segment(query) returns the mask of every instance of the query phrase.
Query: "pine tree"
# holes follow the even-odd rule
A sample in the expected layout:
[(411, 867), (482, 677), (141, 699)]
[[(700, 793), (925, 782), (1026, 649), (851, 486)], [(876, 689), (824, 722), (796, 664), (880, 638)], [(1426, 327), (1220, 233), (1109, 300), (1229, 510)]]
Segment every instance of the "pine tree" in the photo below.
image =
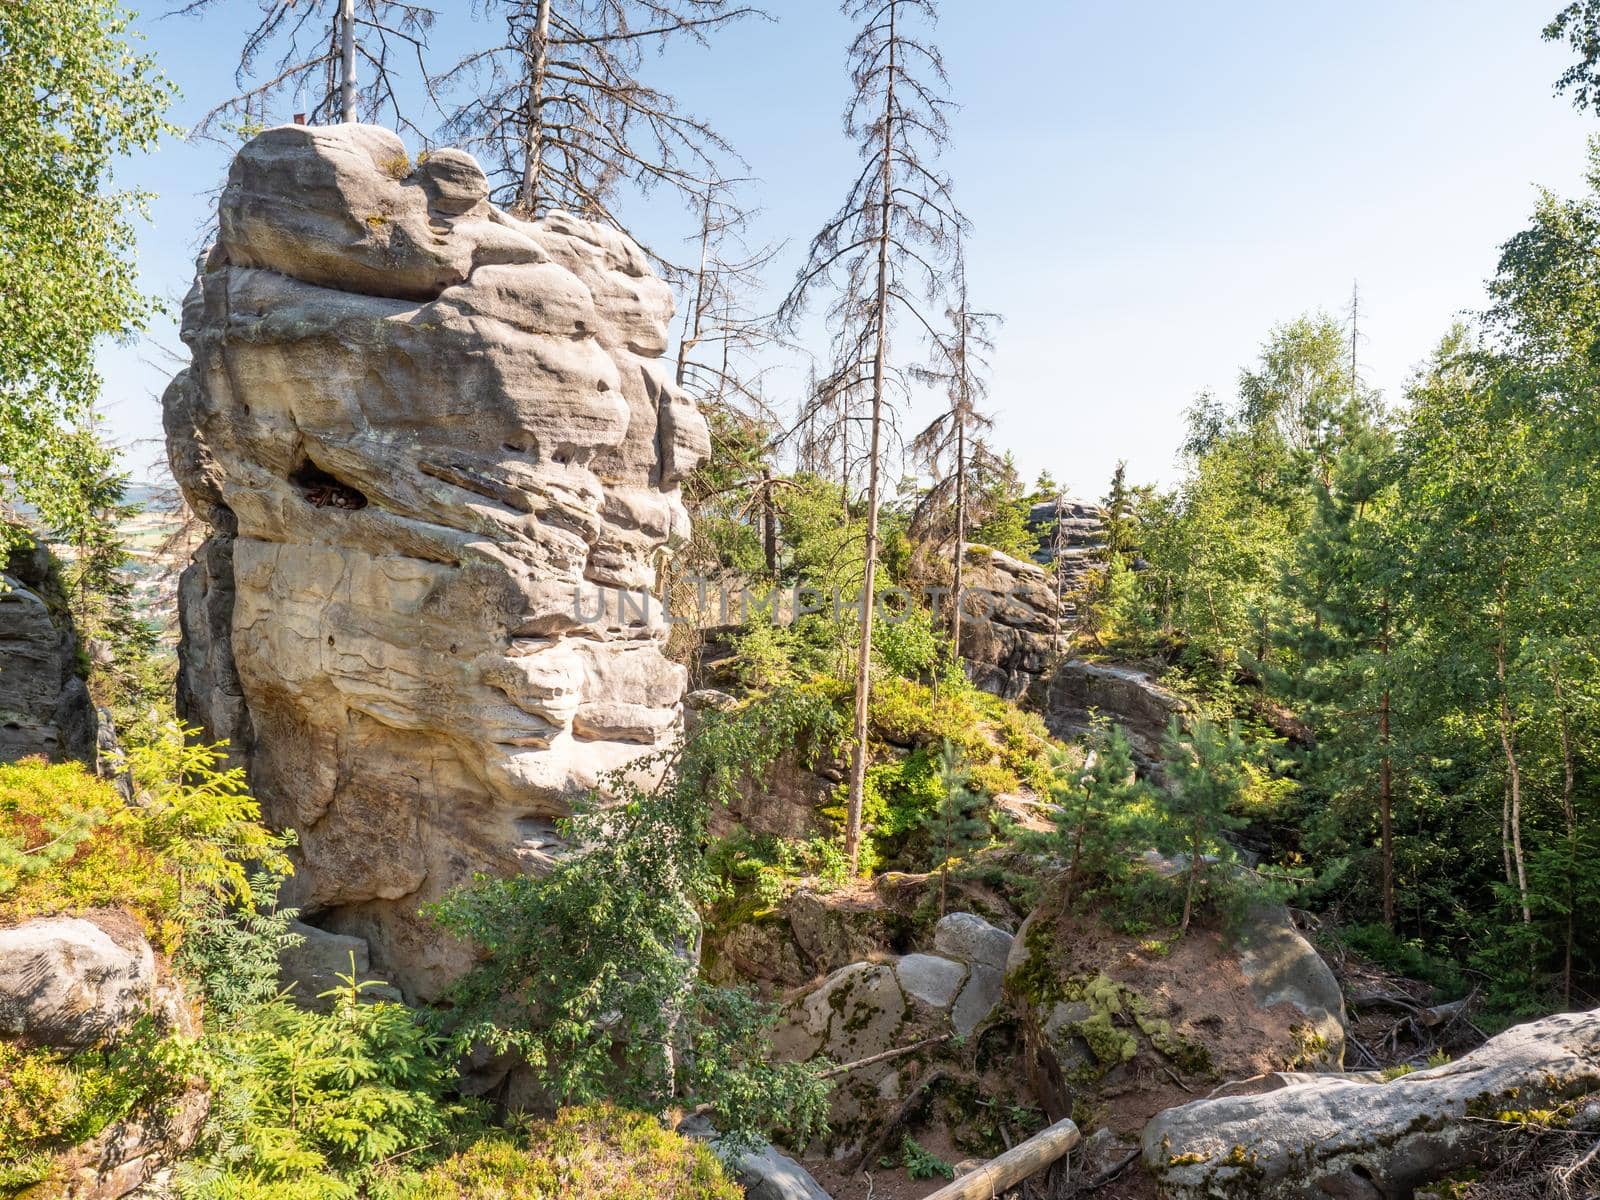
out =
[(1084, 741), (1085, 757), (1081, 765), (1066, 751), (1053, 752), (1050, 797), (1056, 808), (1056, 844), (1066, 863), (1062, 902), (1067, 905), (1096, 883), (1115, 884), (1128, 870), (1128, 848), (1125, 837), (1127, 815), (1146, 797), (1149, 788), (1136, 778), (1131, 746), (1123, 729), (1097, 714)]
[(959, 752), (947, 738), (943, 743), (939, 764), (940, 801), (937, 808), (925, 817), (924, 828), (939, 860), (940, 885), (939, 912), (942, 919), (947, 907), (948, 875), (950, 863), (987, 844), (990, 834), (989, 823), (980, 815), (985, 797), (971, 788), (969, 771), (963, 763)]
[[(853, 743), (845, 837), (852, 873), (858, 869), (867, 760), (867, 720), (871, 687), (874, 605), (880, 550), (880, 508), (888, 423), (904, 390), (891, 361), (891, 333), (898, 318), (909, 318), (916, 328), (932, 328), (917, 298), (938, 292), (957, 236), (967, 223), (954, 203), (949, 181), (935, 171), (936, 158), (948, 140), (946, 76), (942, 58), (933, 43), (915, 34), (914, 23), (930, 26), (938, 19), (935, 0), (845, 0), (844, 13), (862, 24), (849, 52), (854, 94), (845, 111), (846, 132), (859, 141), (864, 164), (841, 207), (816, 235), (792, 289), (778, 311), (781, 323), (792, 330), (816, 292), (834, 289), (829, 318), (834, 330), (833, 365), (807, 412), (826, 406), (842, 426), (841, 444), (848, 450), (848, 424), (867, 407), (865, 546), (855, 680)], [(840, 464), (848, 504), (849, 464)]]
[(1233, 811), (1244, 795), (1247, 782), (1244, 766), (1249, 753), (1234, 723), (1224, 727), (1199, 719), (1186, 734), (1174, 717), (1163, 744), (1168, 785), (1160, 802), (1165, 851), (1181, 853), (1186, 869), (1183, 910), (1179, 930), (1180, 937), (1187, 932), (1197, 905), (1216, 870), (1231, 863), (1237, 855), (1224, 836), (1245, 826), (1246, 822)]

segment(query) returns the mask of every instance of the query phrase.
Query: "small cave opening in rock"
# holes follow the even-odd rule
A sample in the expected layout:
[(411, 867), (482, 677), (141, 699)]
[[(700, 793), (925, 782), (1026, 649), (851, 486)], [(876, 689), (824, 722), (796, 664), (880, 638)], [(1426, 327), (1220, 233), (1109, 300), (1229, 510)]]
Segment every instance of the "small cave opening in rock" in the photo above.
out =
[(316, 508), (332, 508), (350, 511), (362, 509), (369, 503), (366, 495), (356, 488), (344, 482), (307, 459), (303, 461), (288, 477), (290, 483), (296, 487), (305, 501)]

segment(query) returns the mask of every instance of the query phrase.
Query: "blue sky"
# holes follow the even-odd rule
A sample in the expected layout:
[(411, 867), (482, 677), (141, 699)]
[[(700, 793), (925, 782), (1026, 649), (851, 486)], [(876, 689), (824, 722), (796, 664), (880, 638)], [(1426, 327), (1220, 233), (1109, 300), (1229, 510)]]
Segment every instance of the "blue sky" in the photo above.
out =
[[(1551, 93), (1569, 55), (1538, 36), (1557, 0), (1150, 0), (946, 0), (937, 32), (960, 106), (946, 164), (975, 229), (969, 248), (973, 303), (1004, 314), (991, 386), (997, 436), (1030, 478), (1046, 468), (1078, 495), (1100, 495), (1118, 458), (1138, 480), (1172, 481), (1183, 410), (1202, 388), (1227, 394), (1273, 324), (1318, 307), (1342, 316), (1355, 280), (1361, 287), (1364, 375), (1392, 399), (1457, 314), (1480, 307), (1499, 243), (1524, 224), (1540, 185), (1571, 193), (1580, 187), (1592, 122)], [(712, 47), (650, 61), (648, 75), (725, 133), (760, 181), (758, 238), (789, 243), (768, 275), (774, 300), (785, 288), (812, 232), (837, 206), (857, 160), (840, 127), (849, 26), (831, 3), (771, 0), (777, 22), (747, 22), (718, 36)], [(119, 169), (119, 181), (158, 192), (138, 245), (144, 286), (174, 303), (187, 287), (227, 154), (221, 147), (174, 142)], [(174, 119), (188, 123), (230, 92), (234, 52), (257, 9), (249, 0), (224, 0), (204, 19), (142, 17), (136, 25), (184, 95)], [(180, 347), (166, 318), (136, 345), (105, 348), (106, 418), (137, 476), (150, 478), (160, 457), (159, 395)], [(463, 0), (438, 0), (441, 59), (488, 36)], [(663, 197), (629, 212), (655, 238), (680, 228), (675, 202)]]

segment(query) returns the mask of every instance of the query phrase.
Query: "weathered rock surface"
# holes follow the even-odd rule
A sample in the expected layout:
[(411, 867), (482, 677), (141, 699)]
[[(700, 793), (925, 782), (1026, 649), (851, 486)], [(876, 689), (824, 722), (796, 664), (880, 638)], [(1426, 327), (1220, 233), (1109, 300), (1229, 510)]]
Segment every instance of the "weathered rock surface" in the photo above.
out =
[(54, 761), (73, 759), (94, 767), (97, 762), (97, 718), (88, 690), (76, 671), (77, 639), (69, 620), (54, 617), (46, 598), (53, 586), (48, 552), (40, 546), (26, 546), (15, 551), (0, 578), (0, 752), (0, 763), (40, 754)]
[(64, 1200), (117, 1200), (130, 1194), (161, 1196), (172, 1194), (169, 1188), (154, 1185), (195, 1142), (209, 1110), (209, 1095), (196, 1087), (163, 1104), (158, 1112), (140, 1112), (113, 1123), (91, 1140), (58, 1156), (52, 1166), (49, 1195)]
[(163, 398), (170, 461), (190, 503), (213, 531), (183, 580), (180, 708), (216, 736), (233, 738), (270, 822), (298, 830), (300, 865), (284, 897), (317, 924), (371, 941), (374, 969), (415, 996), (429, 997), (466, 959), (417, 916), (418, 907), (476, 872), (536, 869), (558, 851), (552, 823), (605, 775), (661, 745), (676, 724), (686, 675), (661, 653), (667, 629), (650, 592), (663, 557), (688, 531), (678, 484), (708, 451), (706, 426), (659, 359), (667, 343), (671, 293), (625, 236), (560, 214), (529, 224), (491, 207), (483, 174), (466, 154), (443, 150), (412, 167), (397, 136), (372, 126), (271, 128), (239, 151), (219, 205), (220, 234), (184, 304), (183, 336), (194, 357)]
[(279, 955), (279, 981), (281, 986), (291, 990), (295, 1002), (302, 1007), (329, 1012), (335, 1004), (325, 993), (346, 986), (346, 980), (352, 978), (363, 986), (361, 993), (363, 1000), (403, 1002), (400, 992), (372, 974), (369, 947), (365, 939), (349, 935), (336, 934), (297, 921), (290, 924), (290, 931), (301, 940), (285, 949)]
[(722, 1141), (714, 1127), (702, 1117), (689, 1117), (678, 1126), (678, 1133), (708, 1142), (724, 1163), (749, 1200), (831, 1200), (828, 1194), (800, 1164), (769, 1143), (760, 1143), (753, 1147), (733, 1147)]
[(1153, 1119), (1143, 1135), (1144, 1162), (1171, 1200), (1238, 1195), (1274, 1200), (1379, 1199), (1410, 1195), (1415, 1187), (1481, 1161), (1495, 1146), (1487, 1125), (1477, 1119), (1510, 1108), (1522, 1111), (1547, 1108), (1600, 1090), (1600, 1010), (1554, 1016), (1509, 1029), (1454, 1063), (1390, 1080), (1342, 1076), (1303, 1077), (1264, 1094), (1207, 1099), (1172, 1109)]
[(156, 966), (152, 948), (141, 936), (110, 921), (99, 923), (80, 917), (49, 917), (30, 920), (0, 932), (0, 1035), (19, 1038), (36, 1045), (78, 1049), (123, 1032), (150, 1009), (156, 993)]
[[(1059, 559), (1063, 596), (1068, 606), (1072, 605), (1071, 597), (1084, 585), (1091, 573), (1104, 565), (1105, 532), (1103, 511), (1098, 504), (1074, 498), (1063, 498), (1034, 505), (1027, 516), (1028, 527), (1040, 535), (1042, 547), (1038, 556), (1054, 580)], [(1070, 623), (1075, 614), (1070, 608), (1066, 616)]]
[(1036, 563), (1016, 559), (987, 547), (971, 546), (966, 555), (963, 584), (965, 600), (961, 645), (969, 677), (980, 688), (1013, 701), (1024, 696), (1046, 669), (1056, 642), (1055, 592), (1052, 578)]
[(1171, 717), (1182, 717), (1190, 710), (1187, 702), (1158, 683), (1149, 673), (1125, 666), (1070, 659), (1061, 663), (1048, 681), (1043, 714), (1047, 725), (1053, 735), (1068, 739), (1079, 736), (1089, 729), (1092, 710), (1111, 719), (1126, 731), (1137, 762), (1146, 769), (1160, 762), (1162, 741)]
[(1023, 1063), (1039, 1102), (1053, 1119), (1070, 1114), (1077, 1102), (1098, 1106), (1112, 1097), (1103, 1122), (1119, 1135), (1137, 1130), (1156, 1113), (1223, 1078), (1254, 1076), (1281, 1069), (1340, 1066), (1343, 1050), (1342, 997), (1314, 948), (1290, 928), (1287, 937), (1273, 914), (1261, 913), (1243, 934), (1247, 949), (1214, 931), (1195, 928), (1174, 944), (1149, 943), (1111, 930), (1093, 920), (1046, 907), (1029, 918), (1018, 931), (1006, 969), (1006, 998), (1023, 1023)]

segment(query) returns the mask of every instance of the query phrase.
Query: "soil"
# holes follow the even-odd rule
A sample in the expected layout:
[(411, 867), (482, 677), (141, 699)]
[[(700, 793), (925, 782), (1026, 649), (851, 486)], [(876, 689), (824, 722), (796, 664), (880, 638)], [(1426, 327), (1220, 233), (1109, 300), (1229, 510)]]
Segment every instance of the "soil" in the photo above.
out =
[(1150, 940), (1116, 932), (1103, 925), (1069, 913), (1051, 923), (1052, 963), (1057, 979), (1106, 974), (1148, 1001), (1152, 1015), (1169, 1021), (1174, 1033), (1206, 1049), (1213, 1067), (1209, 1073), (1181, 1073), (1175, 1064), (1145, 1048), (1132, 1062), (1111, 1070), (1089, 1098), (1094, 1106), (1095, 1128), (1105, 1127), (1118, 1134), (1136, 1135), (1155, 1113), (1202, 1097), (1223, 1080), (1240, 1079), (1290, 1066), (1298, 1048), (1292, 1028), (1304, 1022), (1303, 1014), (1287, 1002), (1264, 1010), (1255, 1003), (1235, 951), (1219, 930), (1195, 927), (1177, 942)]

